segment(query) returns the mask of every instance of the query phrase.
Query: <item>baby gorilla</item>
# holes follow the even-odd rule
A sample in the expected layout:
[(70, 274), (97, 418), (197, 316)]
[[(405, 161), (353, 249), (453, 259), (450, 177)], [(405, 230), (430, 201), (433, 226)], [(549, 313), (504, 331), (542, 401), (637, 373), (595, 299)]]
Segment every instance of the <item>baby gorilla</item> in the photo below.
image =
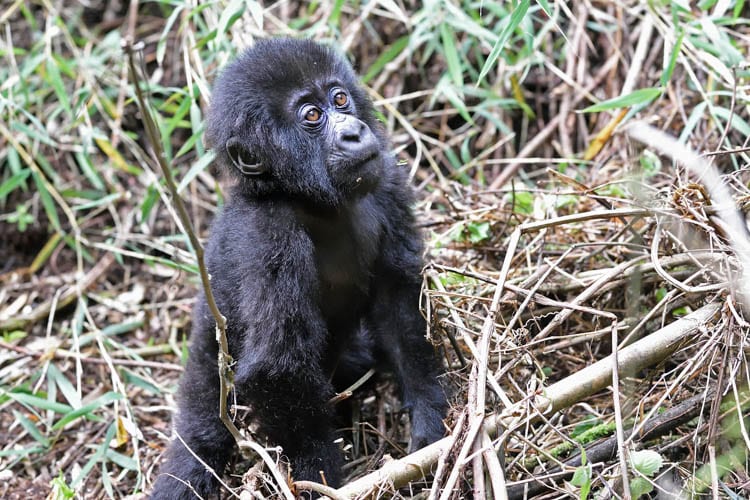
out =
[[(336, 443), (329, 399), (376, 365), (396, 374), (404, 406), (411, 416), (411, 451), (442, 438), (446, 399), (437, 379), (440, 367), (433, 348), (425, 339), (425, 323), (418, 308), (421, 283), (421, 243), (410, 208), (413, 200), (404, 171), (389, 152), (388, 139), (350, 65), (330, 49), (307, 40), (276, 39), (258, 43), (225, 69), (215, 84), (206, 135), (220, 165), (234, 174), (236, 181), (226, 205), (214, 223), (205, 255), (218, 308), (227, 319), (227, 334), (235, 373), (233, 402), (247, 406), (263, 440), (282, 447), (294, 479), (320, 481), (322, 473), (330, 486), (340, 485), (342, 459)], [(180, 386), (175, 430), (181, 439), (172, 441), (151, 498), (191, 498), (194, 492), (204, 496), (218, 493), (218, 483), (204, 463), (221, 475), (235, 442), (219, 418), (219, 382), (214, 320), (202, 295), (195, 306), (189, 358)]]

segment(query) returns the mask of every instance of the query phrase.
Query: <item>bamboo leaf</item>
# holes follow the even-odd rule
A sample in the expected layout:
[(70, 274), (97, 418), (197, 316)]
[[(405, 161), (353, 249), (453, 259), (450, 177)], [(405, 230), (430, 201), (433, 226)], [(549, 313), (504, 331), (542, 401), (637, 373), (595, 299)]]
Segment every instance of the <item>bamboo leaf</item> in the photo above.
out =
[(508, 24), (504, 27), (484, 65), (477, 80), (478, 86), (496, 62), (500, 54), (504, 49), (511, 35), (520, 24), (529, 8), (530, 4), (530, 0), (522, 0), (518, 5), (511, 15)]
[(613, 98), (588, 107), (580, 111), (585, 113), (592, 112), (598, 112), (633, 106), (648, 103), (661, 95), (663, 91), (662, 87), (647, 88), (639, 89), (631, 93)]
[(381, 54), (370, 66), (366, 74), (362, 78), (362, 82), (366, 83), (372, 79), (376, 75), (380, 73), (385, 66), (399, 55), (408, 45), (410, 37), (407, 35), (398, 39)]

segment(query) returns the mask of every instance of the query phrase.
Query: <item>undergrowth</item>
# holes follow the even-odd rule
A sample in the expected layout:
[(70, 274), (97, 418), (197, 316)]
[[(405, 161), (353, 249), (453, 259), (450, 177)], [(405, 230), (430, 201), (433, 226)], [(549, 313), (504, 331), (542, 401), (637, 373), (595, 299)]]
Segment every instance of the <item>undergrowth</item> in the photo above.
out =
[[(152, 155), (127, 72), (123, 43), (135, 45), (165, 154), (199, 235), (204, 236), (224, 196), (224, 186), (201, 139), (211, 83), (220, 68), (255, 39), (272, 36), (302, 36), (335, 45), (350, 56), (366, 85), (420, 196), (417, 210), (428, 244), (424, 296), (431, 337), (444, 353), (454, 408), (446, 423), (453, 436), (430, 480), (404, 489), (383, 488), (382, 495), (410, 496), (433, 487), (432, 498), (500, 495), (592, 498), (623, 494), (623, 480), (631, 493), (740, 498), (748, 497), (748, 325), (742, 245), (724, 223), (716, 206), (727, 202), (747, 213), (750, 122), (750, 10), (744, 1), (583, 1), (273, 2), (96, 1), (88, 3), (13, 0), (0, 7), (0, 479), (2, 498), (118, 498), (149, 491), (170, 433), (174, 389), (184, 362), (191, 304), (199, 283), (193, 252)], [(361, 422), (345, 434), (350, 480), (378, 467), (386, 454), (399, 458), (409, 433), (386, 384), (361, 397)], [(623, 350), (707, 307), (717, 309), (663, 359), (608, 380), (604, 387), (556, 408), (554, 401), (600, 360), (610, 360), (614, 345)], [(705, 179), (684, 168), (685, 157), (631, 139), (626, 127), (644, 121), (676, 138), (720, 171), (727, 199), (717, 199)], [(471, 427), (486, 410), (495, 426)], [(609, 441), (616, 451), (602, 456), (594, 446)], [(581, 449), (586, 459), (555, 469)], [(668, 431), (637, 434), (654, 423)], [(670, 409), (691, 418), (669, 421)]]

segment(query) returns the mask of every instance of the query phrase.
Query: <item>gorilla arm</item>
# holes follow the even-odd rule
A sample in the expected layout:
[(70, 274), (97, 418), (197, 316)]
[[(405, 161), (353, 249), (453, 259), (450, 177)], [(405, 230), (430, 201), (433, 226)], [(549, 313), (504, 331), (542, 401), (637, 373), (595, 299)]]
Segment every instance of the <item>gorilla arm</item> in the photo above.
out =
[(421, 293), (422, 244), (418, 234), (413, 231), (414, 219), (408, 203), (411, 199), (410, 194), (404, 190), (405, 182), (397, 176), (389, 180), (394, 184), (379, 193), (378, 202), (390, 215), (384, 237), (383, 251), (377, 264), (379, 278), (375, 285), (370, 312), (367, 318), (368, 327), (375, 333), (377, 357), (384, 360), (396, 377), (399, 384), (404, 409), (409, 410), (411, 423), (411, 439), (409, 450), (414, 451), (440, 439), (445, 431), (442, 421), (447, 409), (446, 396), (436, 377), (441, 373), (439, 360), (432, 345), (425, 338), (425, 321), (417, 306)]
[[(322, 370), (319, 359), (325, 346), (325, 324), (314, 301), (317, 279), (311, 243), (306, 234), (293, 226), (285, 210), (265, 206), (259, 214), (241, 195), (235, 195), (213, 227), (215, 236), (208, 248), (207, 259), (217, 303), (227, 320), (230, 353), (237, 363), (234, 367), (237, 404), (250, 406), (253, 420), (269, 443), (281, 446), (290, 462), (295, 479), (321, 481), (320, 470), (331, 485), (339, 485), (341, 458), (334, 441), (327, 401), (334, 392)], [(176, 420), (176, 431), (188, 447), (220, 475), (234, 447), (233, 439), (219, 418), (219, 385), (214, 323), (202, 299), (196, 307), (189, 358), (178, 396), (180, 412)], [(170, 445), (167, 462), (154, 489), (153, 499), (187, 498), (191, 488), (203, 496), (216, 491), (216, 478), (177, 440)], [(169, 475), (191, 482), (189, 487)]]

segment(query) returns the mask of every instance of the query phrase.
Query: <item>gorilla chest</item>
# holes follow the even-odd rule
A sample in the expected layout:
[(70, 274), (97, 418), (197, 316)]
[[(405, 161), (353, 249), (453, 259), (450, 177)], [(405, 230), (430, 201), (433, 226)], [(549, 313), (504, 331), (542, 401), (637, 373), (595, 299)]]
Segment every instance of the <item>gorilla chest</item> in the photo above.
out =
[(367, 303), (376, 266), (376, 258), (379, 252), (380, 231), (378, 226), (369, 224), (361, 218), (342, 217), (308, 226), (308, 234), (313, 242), (315, 270), (317, 274), (317, 300), (322, 314), (329, 323), (348, 323), (358, 319)]
[(360, 315), (369, 293), (375, 255), (362, 245), (353, 234), (345, 233), (333, 236), (315, 243), (315, 259), (318, 277), (318, 288), (319, 306), (325, 318), (330, 322), (338, 323)]

